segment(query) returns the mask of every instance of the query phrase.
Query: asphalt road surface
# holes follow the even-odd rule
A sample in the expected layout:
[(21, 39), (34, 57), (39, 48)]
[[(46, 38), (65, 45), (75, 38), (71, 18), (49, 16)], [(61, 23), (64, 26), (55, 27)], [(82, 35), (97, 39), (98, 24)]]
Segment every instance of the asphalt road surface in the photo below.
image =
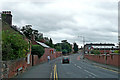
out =
[(69, 55), (70, 60), (70, 64), (62, 64), (62, 57), (60, 57), (49, 62), (51, 63), (48, 63), (48, 62), (35, 66), (34, 66), (29, 70), (18, 76), (17, 78), (48, 78), (56, 80), (58, 80), (58, 78), (118, 78), (118, 71), (115, 71), (110, 69), (106, 69), (99, 66), (94, 65), (94, 62), (89, 62), (88, 60), (80, 58), (83, 57), (79, 54), (72, 54), (74, 55)]

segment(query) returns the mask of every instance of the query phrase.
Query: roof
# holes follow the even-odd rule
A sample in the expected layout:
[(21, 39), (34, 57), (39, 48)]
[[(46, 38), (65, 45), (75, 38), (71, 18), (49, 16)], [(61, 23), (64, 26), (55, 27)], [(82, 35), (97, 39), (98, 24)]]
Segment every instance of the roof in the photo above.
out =
[(46, 48), (51, 48), (49, 46), (41, 42), (36, 41), (37, 43)]
[(94, 48), (118, 48), (115, 46), (91, 46)]
[(105, 44), (101, 43), (100, 44), (98, 43), (94, 44), (96, 43), (93, 44), (92, 42), (91, 44), (87, 44), (84, 46), (115, 46), (115, 44), (109, 44), (103, 43)]

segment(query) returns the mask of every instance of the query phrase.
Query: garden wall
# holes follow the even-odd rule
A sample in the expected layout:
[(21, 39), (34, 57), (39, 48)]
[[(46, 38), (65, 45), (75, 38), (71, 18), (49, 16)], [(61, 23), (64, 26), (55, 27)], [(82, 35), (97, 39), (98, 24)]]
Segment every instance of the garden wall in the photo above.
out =
[(14, 76), (19, 74), (20, 73), (25, 71), (28, 66), (25, 58), (21, 58), (21, 59), (9, 61), (3, 61), (2, 64), (3, 64), (2, 67), (2, 78), (10, 78), (14, 77)]
[(86, 58), (90, 60), (95, 61), (101, 63), (115, 66), (120, 67), (120, 55), (118, 54), (110, 54), (106, 56), (104, 55), (87, 55), (89, 54), (85, 55), (85, 59)]
[(50, 53), (50, 49), (51, 50), (55, 51), (54, 50), (53, 48), (45, 48), (45, 52), (44, 52), (43, 56), (41, 56), (40, 60), (37, 55), (34, 55), (34, 60), (33, 61), (34, 63), (32, 64), (36, 65), (40, 63), (47, 62), (48, 61), (47, 58), (48, 54), (49, 55), (51, 60), (61, 56), (62, 54), (62, 52), (56, 52)]

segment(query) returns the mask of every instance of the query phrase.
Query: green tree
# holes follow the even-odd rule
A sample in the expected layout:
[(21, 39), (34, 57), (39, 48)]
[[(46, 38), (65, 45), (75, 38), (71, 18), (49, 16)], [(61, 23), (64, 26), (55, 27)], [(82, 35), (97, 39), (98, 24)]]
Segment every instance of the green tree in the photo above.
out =
[(23, 36), (16, 32), (12, 33), (9, 31), (2, 31), (2, 60), (12, 60), (24, 57), (26, 57), (26, 53), (30, 51), (28, 49), (29, 45), (28, 42), (24, 40), (23, 41)]
[(55, 46), (56, 51), (62, 51), (61, 46)]
[(75, 53), (79, 52), (78, 51), (78, 46), (75, 42), (74, 44), (74, 47), (73, 48)]
[(68, 51), (65, 49), (63, 49), (62, 52), (63, 55), (67, 54)]
[(50, 39), (49, 41), (50, 47), (54, 48), (53, 42), (51, 38)]
[(70, 45), (71, 44), (66, 41), (68, 40), (63, 40), (61, 46), (62, 50), (66, 49), (65, 50), (68, 52), (65, 54), (69, 54), (72, 50), (72, 46)]
[(21, 30), (26, 37), (31, 40), (33, 32), (33, 31), (32, 27), (31, 29), (32, 25), (25, 25), (27, 26), (23, 26)]
[(39, 59), (44, 53), (44, 48), (42, 46), (38, 45), (32, 45), (32, 52), (31, 50), (32, 55), (38, 55)]
[(69, 54), (72, 50), (72, 45), (71, 44), (66, 41), (68, 40), (62, 40), (61, 42), (63, 43), (58, 43), (54, 45), (54, 48), (58, 51), (62, 51), (63, 54)]
[(46, 42), (44, 43), (52, 48), (54, 48), (54, 45), (51, 38), (49, 40), (47, 36), (46, 38), (45, 36)]

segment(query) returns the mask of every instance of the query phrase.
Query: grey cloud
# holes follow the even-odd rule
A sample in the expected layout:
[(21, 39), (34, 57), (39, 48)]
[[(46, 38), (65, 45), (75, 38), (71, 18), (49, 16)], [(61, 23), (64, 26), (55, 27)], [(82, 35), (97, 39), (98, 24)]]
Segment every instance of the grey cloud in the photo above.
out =
[[(70, 6), (66, 4), (65, 8), (61, 8), (62, 6), (61, 4), (61, 7), (56, 5), (55, 7), (53, 4), (57, 4), (53, 1), (54, 2), (30, 2), (26, 3), (20, 2), (14, 2), (6, 3), (7, 7), (3, 4), (2, 6), (3, 10), (11, 10), (13, 15), (13, 22), (19, 26), (23, 26), (26, 24), (32, 24), (34, 29), (38, 29), (39, 31), (44, 33), (44, 35), (52, 38), (54, 43), (59, 42), (63, 39), (68, 39), (68, 41), (72, 42), (76, 41), (82, 44), (82, 38), (78, 38), (77, 36), (82, 35), (86, 37), (86, 42), (117, 42), (117, 36), (116, 34), (118, 30), (117, 25), (117, 7), (116, 9), (117, 4), (116, 2), (114, 3), (108, 1), (104, 2), (98, 1), (100, 2), (94, 1), (89, 4), (89, 1), (88, 3), (84, 3), (80, 6), (85, 5), (86, 7), (85, 9), (79, 8), (81, 9), (75, 7), (75, 9), (73, 5), (73, 8), (69, 7)], [(80, 7), (79, 4), (78, 7)], [(89, 0), (85, 0), (87, 1)], [(0, 7), (1, 9), (1, 5)], [(87, 5), (89, 6), (86, 6)]]

